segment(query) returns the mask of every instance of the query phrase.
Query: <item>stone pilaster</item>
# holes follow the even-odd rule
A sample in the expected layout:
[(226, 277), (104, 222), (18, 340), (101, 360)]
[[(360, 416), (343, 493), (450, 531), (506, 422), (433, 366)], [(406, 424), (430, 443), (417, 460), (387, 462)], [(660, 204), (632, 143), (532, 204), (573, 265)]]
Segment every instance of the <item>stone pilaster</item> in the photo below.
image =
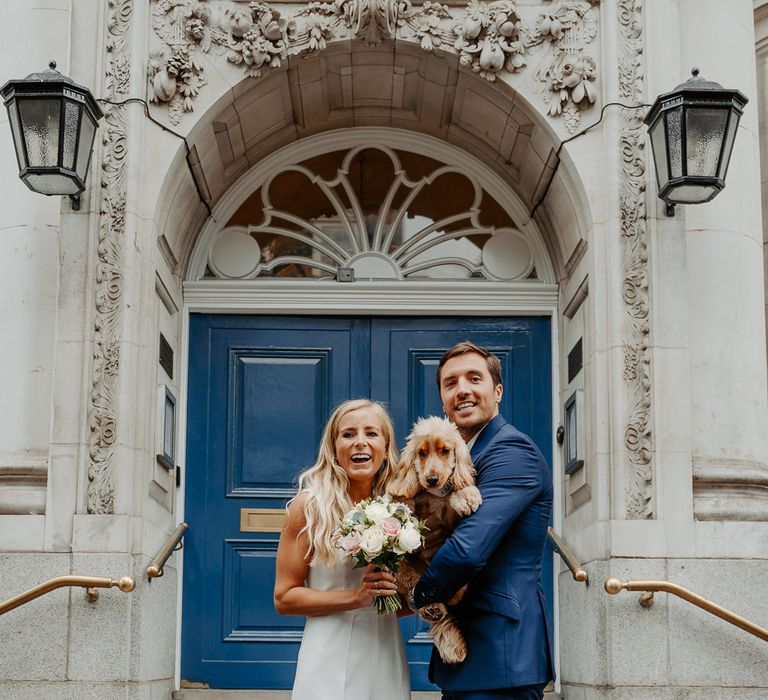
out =
[[(47, 479), (52, 382), (59, 251), (58, 227), (61, 198), (48, 198), (29, 191), (19, 179), (6, 110), (2, 107), (0, 114), (0, 208), (2, 212), (0, 299), (0, 330), (2, 362), (0, 366), (0, 478), (0, 515), (40, 514), (45, 512), (45, 491)], [(32, 3), (8, 2), (0, 5), (0, 44), (4, 48), (0, 84), (44, 69), (52, 58), (56, 58), (61, 72), (67, 71), (70, 0), (52, 0), (43, 6), (31, 7)]]
[(763, 240), (760, 203), (758, 116), (754, 54), (753, 3), (746, 0), (730, 3), (727, 8), (715, 0), (686, 0), (680, 3), (681, 54), (680, 81), (685, 80), (690, 67), (697, 64), (706, 78), (740, 90), (751, 99), (740, 122), (724, 191), (712, 203), (678, 208), (678, 216), (684, 216), (687, 233), (691, 402), (694, 509), (697, 520), (768, 520), (768, 453), (765, 427), (768, 422), (766, 401), (765, 320), (763, 298)]

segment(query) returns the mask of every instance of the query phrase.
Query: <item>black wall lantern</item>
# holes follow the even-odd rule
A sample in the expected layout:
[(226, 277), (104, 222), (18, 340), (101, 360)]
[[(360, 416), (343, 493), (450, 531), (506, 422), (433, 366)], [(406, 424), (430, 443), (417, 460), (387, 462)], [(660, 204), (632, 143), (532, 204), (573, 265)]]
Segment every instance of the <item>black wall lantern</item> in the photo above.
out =
[(725, 186), (725, 179), (742, 110), (748, 100), (739, 90), (724, 89), (720, 84), (699, 77), (699, 69), (693, 68), (691, 78), (668, 93), (658, 96), (644, 120), (648, 126), (656, 169), (659, 197), (668, 204), (668, 214), (672, 215), (674, 204), (696, 204), (711, 201)]
[(8, 81), (0, 90), (8, 112), (19, 169), (19, 176), (32, 191), (47, 195), (69, 195), (73, 200), (73, 208), (79, 209), (79, 194), (85, 189), (92, 148), (98, 121), (103, 114), (91, 93), (57, 71), (55, 62), (50, 62), (48, 70), (30, 75), (25, 79)]

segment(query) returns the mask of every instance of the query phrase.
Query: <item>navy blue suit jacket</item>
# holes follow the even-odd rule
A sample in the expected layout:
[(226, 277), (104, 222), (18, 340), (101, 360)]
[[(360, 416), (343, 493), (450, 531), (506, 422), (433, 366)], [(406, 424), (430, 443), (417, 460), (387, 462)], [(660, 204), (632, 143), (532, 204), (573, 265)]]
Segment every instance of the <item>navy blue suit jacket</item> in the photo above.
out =
[(445, 664), (433, 648), (429, 670), (429, 679), (443, 689), (453, 691), (495, 689), (545, 683), (554, 678), (551, 645), (543, 591), (540, 580), (541, 563), (552, 507), (551, 475), (542, 454), (529, 437), (519, 431), (498, 415), (482, 430), (471, 451), (483, 503), (476, 512), (464, 518), (436, 554), (414, 590), (414, 601), (418, 607), (437, 602), (445, 602), (465, 584), (469, 586), (462, 600), (453, 610), (467, 643), (467, 660), (458, 664)]

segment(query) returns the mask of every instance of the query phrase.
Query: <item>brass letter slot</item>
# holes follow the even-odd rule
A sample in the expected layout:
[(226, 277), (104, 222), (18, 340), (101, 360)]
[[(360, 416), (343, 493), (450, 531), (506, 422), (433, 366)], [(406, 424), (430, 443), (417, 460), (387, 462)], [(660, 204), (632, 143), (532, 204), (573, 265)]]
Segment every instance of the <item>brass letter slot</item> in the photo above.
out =
[(281, 508), (279, 509), (257, 508), (241, 508), (240, 515), (240, 532), (271, 532), (280, 533), (282, 529), (285, 516), (285, 510)]

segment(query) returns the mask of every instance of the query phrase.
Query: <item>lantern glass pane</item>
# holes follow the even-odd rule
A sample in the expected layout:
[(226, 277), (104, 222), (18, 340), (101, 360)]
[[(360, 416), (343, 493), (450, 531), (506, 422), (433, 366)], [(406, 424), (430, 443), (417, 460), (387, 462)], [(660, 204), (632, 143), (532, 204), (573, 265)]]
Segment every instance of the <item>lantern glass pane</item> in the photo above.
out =
[(657, 120), (650, 135), (654, 160), (656, 169), (657, 181), (659, 188), (662, 188), (669, 178), (668, 169), (667, 147), (666, 143), (664, 127), (664, 118)]
[(59, 133), (60, 100), (47, 98), (19, 99), (19, 108), (28, 158), (28, 167), (34, 167), (49, 166), (54, 167), (58, 165)]
[(682, 148), (682, 139), (681, 135), (682, 125), (682, 109), (678, 108), (667, 111), (665, 115), (667, 138), (667, 144), (669, 152), (669, 162), (670, 178), (682, 177), (683, 173)]
[(69, 170), (74, 170), (75, 162), (75, 152), (81, 112), (81, 106), (66, 99), (65, 104), (65, 113), (63, 133), (63, 153), (61, 166)]
[(8, 112), (14, 143), (19, 170), (22, 170), (25, 166), (24, 159), (25, 157), (22, 142), (21, 132), (16, 107), (16, 102), (14, 101), (9, 105)]
[(699, 185), (683, 185), (673, 189), (665, 199), (671, 203), (688, 204), (693, 204), (705, 202), (715, 196), (720, 189), (713, 186), (705, 186)]
[(80, 138), (75, 169), (80, 179), (84, 182), (86, 178), (86, 174), (89, 166), (96, 123), (92, 121), (90, 116), (87, 112), (83, 115)]
[(728, 110), (719, 108), (697, 107), (689, 107), (686, 112), (687, 175), (696, 176), (705, 176), (716, 177), (718, 170), (718, 164), (726, 126)]
[(727, 128), (722, 158), (717, 176), (724, 180), (726, 175), (733, 148), (734, 141), (737, 130), (740, 117), (735, 113), (731, 113)]
[(35, 191), (47, 195), (67, 195), (76, 194), (81, 190), (76, 182), (72, 179), (62, 175), (50, 173), (42, 174), (37, 174), (33, 173), (27, 175), (24, 179), (28, 186)]

